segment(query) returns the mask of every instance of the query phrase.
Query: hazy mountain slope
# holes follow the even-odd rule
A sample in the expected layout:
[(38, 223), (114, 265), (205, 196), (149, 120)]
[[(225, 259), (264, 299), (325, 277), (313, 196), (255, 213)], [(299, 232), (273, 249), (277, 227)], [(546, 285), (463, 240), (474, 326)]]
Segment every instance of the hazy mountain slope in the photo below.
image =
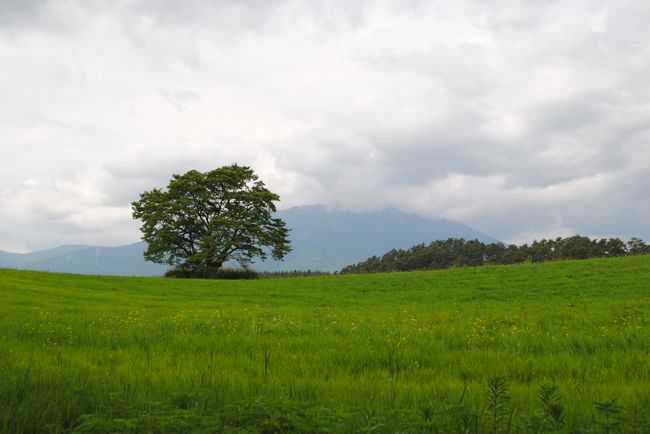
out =
[(143, 241), (129, 245), (116, 247), (94, 247), (73, 251), (54, 258), (50, 258), (40, 261), (27, 264), (21, 267), (26, 269), (88, 274), (123, 275), (127, 276), (131, 275), (148, 276), (162, 275), (168, 267), (145, 261), (143, 255), (146, 245)]
[(13, 268), (16, 267), (21, 268), (25, 265), (43, 261), (73, 252), (90, 248), (90, 246), (82, 245), (63, 245), (55, 248), (37, 251), (23, 254), (0, 251), (0, 266)]
[[(495, 240), (463, 224), (442, 219), (430, 219), (392, 209), (377, 212), (355, 213), (351, 212), (329, 211), (323, 206), (317, 205), (287, 209), (277, 213), (278, 217), (284, 219), (291, 230), (290, 234), (293, 250), (283, 261), (270, 261), (254, 264), (253, 268), (260, 271), (293, 270), (312, 270), (335, 271), (374, 255), (380, 255), (393, 248), (408, 248), (419, 243), (429, 243), (434, 240), (455, 237), (491, 242)], [(134, 275), (147, 276), (163, 274), (168, 267), (143, 261), (143, 253), (146, 247), (144, 242), (117, 247), (62, 246), (57, 248), (25, 254), (0, 253), (0, 267), (10, 267), (39, 270), (87, 274)]]
[(0, 267), (14, 267), (13, 262), (14, 264), (14, 257), (18, 254), (7, 252), (0, 250)]
[(273, 261), (255, 264), (254, 268), (260, 270), (272, 270), (315, 269), (333, 271), (371, 256), (382, 254), (393, 248), (407, 248), (419, 243), (428, 243), (437, 239), (446, 239), (450, 237), (461, 237), (467, 239), (478, 239), (489, 243), (498, 241), (463, 224), (443, 219), (430, 219), (392, 209), (376, 212), (359, 213), (336, 211), (329, 211), (322, 205), (313, 206), (297, 207), (278, 212), (278, 216), (283, 219), (291, 230), (290, 236), (293, 249), (283, 262)]

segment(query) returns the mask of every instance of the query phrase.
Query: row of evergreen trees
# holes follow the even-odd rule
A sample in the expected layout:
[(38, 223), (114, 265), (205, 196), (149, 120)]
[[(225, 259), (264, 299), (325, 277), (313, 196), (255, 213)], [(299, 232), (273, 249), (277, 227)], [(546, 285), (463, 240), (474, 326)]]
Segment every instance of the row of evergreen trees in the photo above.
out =
[(449, 268), (455, 266), (475, 266), (487, 264), (509, 264), (525, 262), (539, 262), (562, 259), (579, 259), (644, 254), (650, 253), (650, 246), (638, 238), (633, 238), (626, 243), (617, 238), (601, 239), (593, 239), (577, 235), (565, 238), (544, 239), (520, 246), (497, 243), (484, 243), (477, 240), (467, 240), (460, 238), (434, 241), (428, 245), (418, 244), (407, 250), (393, 249), (380, 257), (374, 256), (362, 262), (342, 268), (341, 273), (367, 273)]

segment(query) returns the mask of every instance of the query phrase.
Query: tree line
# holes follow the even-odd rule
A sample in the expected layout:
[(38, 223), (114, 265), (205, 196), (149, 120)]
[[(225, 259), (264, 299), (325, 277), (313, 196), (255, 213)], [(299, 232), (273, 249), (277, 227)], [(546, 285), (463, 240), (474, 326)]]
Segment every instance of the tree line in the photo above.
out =
[(177, 269), (171, 269), (166, 272), (164, 276), (170, 278), (184, 278), (207, 279), (236, 280), (247, 280), (265, 278), (307, 277), (312, 276), (322, 276), (336, 274), (328, 271), (312, 270), (289, 270), (267, 271), (256, 271), (250, 268), (243, 269), (231, 268), (222, 268), (218, 270), (209, 270), (201, 271)]
[(478, 240), (466, 240), (462, 238), (452, 238), (434, 241), (428, 245), (421, 243), (406, 250), (393, 248), (382, 256), (373, 256), (361, 262), (343, 268), (340, 273), (364, 273), (438, 269), (442, 269), (458, 266), (478, 266), (488, 264), (510, 264), (528, 262), (539, 262), (566, 259), (583, 259), (599, 257), (609, 257), (644, 254), (650, 253), (650, 246), (639, 238), (633, 237), (627, 243), (617, 238), (591, 239), (585, 236), (576, 235), (572, 237), (536, 240), (532, 243), (520, 245), (497, 243), (484, 243)]

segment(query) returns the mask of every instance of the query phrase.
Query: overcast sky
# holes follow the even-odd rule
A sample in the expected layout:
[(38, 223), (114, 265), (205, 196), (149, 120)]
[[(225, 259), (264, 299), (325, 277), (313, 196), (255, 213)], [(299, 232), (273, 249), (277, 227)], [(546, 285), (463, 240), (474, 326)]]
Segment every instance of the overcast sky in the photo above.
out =
[(0, 250), (24, 251), (71, 243), (118, 245), (139, 240), (139, 224), (131, 218), (130, 204), (144, 190), (165, 186), (172, 174), (194, 169), (207, 170), (235, 162), (252, 166), (272, 191), (281, 195), (280, 208), (319, 203), (343, 210), (375, 210), (394, 207), (421, 215), (460, 221), (507, 243), (574, 234), (650, 238), (650, 1), (378, 1), (52, 0), (0, 0)]

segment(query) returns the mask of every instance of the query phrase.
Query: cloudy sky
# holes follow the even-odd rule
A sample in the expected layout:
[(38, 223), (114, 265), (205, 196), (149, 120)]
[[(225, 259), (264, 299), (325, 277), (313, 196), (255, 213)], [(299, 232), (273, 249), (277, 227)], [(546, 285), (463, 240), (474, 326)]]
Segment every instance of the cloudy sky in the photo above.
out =
[(321, 203), (338, 210), (375, 210), (394, 207), (421, 215), (459, 220), (503, 241), (522, 242), (543, 237), (574, 234), (650, 238), (650, 1), (432, 1), (116, 0), (0, 0), (0, 250), (24, 251), (71, 243), (118, 245), (139, 240), (138, 222), (131, 220), (130, 204), (142, 191), (166, 185), (171, 175), (192, 169), (207, 170), (235, 162), (252, 166), (272, 190), (282, 195), (281, 207)]

